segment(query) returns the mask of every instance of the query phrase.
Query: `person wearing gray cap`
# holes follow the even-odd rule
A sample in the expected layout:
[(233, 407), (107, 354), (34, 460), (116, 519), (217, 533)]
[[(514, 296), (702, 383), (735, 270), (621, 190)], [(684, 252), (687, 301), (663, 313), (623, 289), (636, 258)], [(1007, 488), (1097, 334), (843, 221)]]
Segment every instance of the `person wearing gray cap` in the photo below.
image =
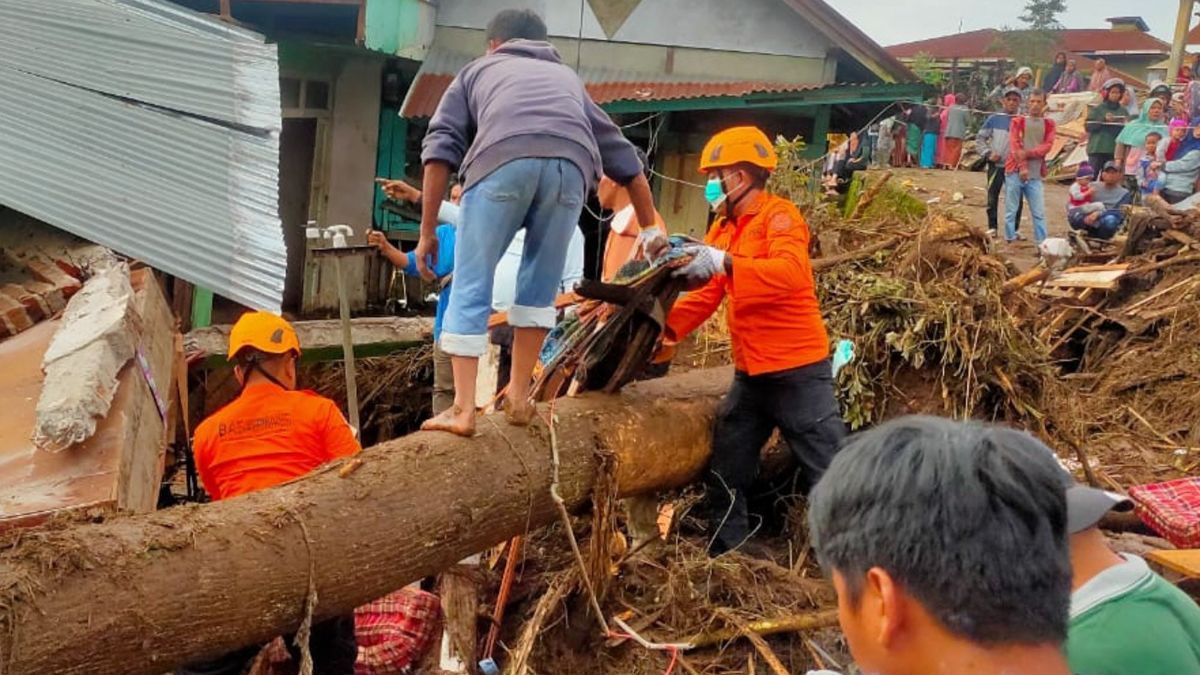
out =
[(1102, 86), (1103, 100), (1089, 111), (1085, 127), (1089, 135), (1087, 144), (1088, 162), (1098, 173), (1107, 162), (1114, 160), (1116, 149), (1116, 140), (1128, 119), (1128, 112), (1121, 102), (1126, 90), (1126, 84), (1120, 78), (1111, 78)]
[(1133, 507), (1129, 499), (1121, 495), (1078, 484), (1064, 468), (1062, 479), (1066, 489), (1068, 534), (1073, 578), (1066, 652), (1072, 672), (1090, 675), (1170, 675), (1200, 673), (1200, 608), (1182, 591), (1151, 570), (1140, 557), (1112, 552), (1097, 524), (1110, 510), (1127, 510)]

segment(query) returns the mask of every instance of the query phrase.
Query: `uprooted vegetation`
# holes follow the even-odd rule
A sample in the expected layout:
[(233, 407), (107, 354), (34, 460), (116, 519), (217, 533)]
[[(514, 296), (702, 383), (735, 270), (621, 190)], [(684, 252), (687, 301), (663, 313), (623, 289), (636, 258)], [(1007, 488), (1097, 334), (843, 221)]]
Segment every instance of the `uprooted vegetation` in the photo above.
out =
[[(1027, 277), (996, 251), (986, 234), (939, 211), (929, 213), (900, 187), (857, 193), (902, 208), (850, 207), (837, 213), (828, 204), (805, 207), (820, 255), (813, 259), (822, 306), (831, 339), (853, 341), (856, 359), (838, 375), (839, 394), (847, 423), (858, 429), (898, 415), (920, 412), (1006, 423), (1038, 434), (1086, 479), (1109, 488), (1178, 477), (1200, 466), (1200, 432), (1194, 376), (1200, 369), (1200, 257), (1193, 250), (1200, 214), (1167, 216), (1160, 211), (1135, 212), (1132, 239), (1102, 246), (1072, 261), (1076, 265), (1128, 265), (1130, 273), (1108, 289), (1064, 292), (1042, 276)], [(662, 548), (621, 558), (611, 567), (605, 612), (623, 618), (645, 638), (656, 643), (690, 642), (701, 634), (726, 631), (714, 645), (678, 653), (646, 648), (628, 640), (603, 640), (583, 605), (584, 588), (569, 557), (539, 559), (524, 581), (539, 590), (513, 614), (526, 623), (511, 636), (524, 655), (507, 673), (553, 672), (566, 663), (583, 673), (658, 673), (669, 667), (688, 672), (721, 673), (748, 672), (750, 661), (769, 673), (777, 662), (788, 672), (846, 664), (847, 653), (837, 628), (794, 630), (749, 640), (743, 638), (773, 621), (828, 615), (834, 599), (808, 552), (802, 519), (791, 517), (788, 526), (766, 538), (774, 560), (754, 560), (737, 554), (711, 561), (703, 553), (703, 535), (682, 536), (675, 528)], [(686, 360), (688, 368), (728, 363), (728, 328), (722, 312), (699, 331)], [(670, 498), (677, 513), (686, 513), (694, 491)], [(551, 541), (564, 535), (559, 527), (541, 533)]]

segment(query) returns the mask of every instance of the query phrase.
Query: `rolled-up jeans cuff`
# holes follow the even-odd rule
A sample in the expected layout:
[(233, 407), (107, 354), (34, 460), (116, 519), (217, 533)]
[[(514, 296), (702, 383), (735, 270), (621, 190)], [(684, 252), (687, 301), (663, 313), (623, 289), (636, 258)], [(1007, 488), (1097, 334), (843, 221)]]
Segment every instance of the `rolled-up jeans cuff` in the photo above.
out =
[(480, 357), (486, 352), (488, 341), (487, 334), (471, 335), (460, 335), (443, 331), (440, 341), (441, 350), (453, 356), (468, 357)]
[(556, 325), (557, 313), (554, 307), (531, 307), (514, 304), (508, 311), (508, 324), (516, 328), (540, 328), (551, 329)]

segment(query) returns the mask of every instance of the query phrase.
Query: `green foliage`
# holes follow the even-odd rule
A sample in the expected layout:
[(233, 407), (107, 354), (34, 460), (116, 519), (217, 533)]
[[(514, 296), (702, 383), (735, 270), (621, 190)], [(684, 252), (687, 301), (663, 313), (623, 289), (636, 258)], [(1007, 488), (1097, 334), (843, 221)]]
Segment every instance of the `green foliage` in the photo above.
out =
[(946, 84), (948, 77), (947, 73), (943, 70), (937, 67), (935, 58), (928, 53), (920, 52), (914, 56), (910, 69), (920, 80), (932, 86), (941, 88)]
[(1018, 17), (1032, 31), (1051, 31), (1063, 29), (1062, 25), (1058, 20), (1058, 15), (1066, 10), (1066, 0), (1028, 0), (1025, 5), (1025, 12)]
[(778, 165), (767, 186), (771, 193), (787, 197), (799, 205), (811, 201), (809, 196), (810, 182), (814, 179), (811, 169), (812, 161), (804, 157), (807, 145), (800, 135), (790, 140), (780, 137), (776, 139), (775, 148), (779, 158)]

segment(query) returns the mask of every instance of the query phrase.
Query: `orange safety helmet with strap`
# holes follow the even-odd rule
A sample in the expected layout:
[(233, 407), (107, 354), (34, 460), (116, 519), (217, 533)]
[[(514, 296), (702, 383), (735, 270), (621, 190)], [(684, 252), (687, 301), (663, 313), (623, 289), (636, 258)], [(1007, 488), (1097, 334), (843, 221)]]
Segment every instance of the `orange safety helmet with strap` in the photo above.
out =
[(295, 351), (297, 357), (301, 351), (297, 335), (291, 324), (278, 315), (262, 311), (256, 311), (243, 314), (231, 330), (227, 356), (232, 362), (244, 348), (252, 348), (263, 353), (276, 355)]
[(765, 133), (757, 127), (749, 126), (741, 126), (727, 129), (716, 134), (705, 145), (700, 160), (699, 171), (704, 172), (741, 163), (757, 166), (772, 172), (777, 168), (778, 158), (773, 145)]

